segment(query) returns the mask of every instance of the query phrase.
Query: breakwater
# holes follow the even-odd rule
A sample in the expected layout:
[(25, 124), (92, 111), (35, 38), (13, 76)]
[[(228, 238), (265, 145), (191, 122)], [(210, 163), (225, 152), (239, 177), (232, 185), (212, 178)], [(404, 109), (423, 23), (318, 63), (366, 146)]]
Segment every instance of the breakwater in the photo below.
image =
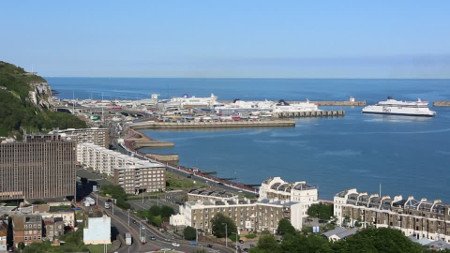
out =
[(316, 111), (296, 112), (287, 112), (273, 113), (274, 117), (281, 118), (287, 118), (306, 117), (338, 117), (346, 115), (344, 114), (346, 113), (342, 110), (335, 110), (331, 111)]
[(342, 101), (309, 101), (319, 106), (364, 106), (366, 105), (366, 101), (359, 101), (350, 100), (346, 100)]
[(233, 128), (256, 127), (295, 127), (295, 121), (291, 120), (267, 120), (265, 121), (224, 121), (202, 122), (160, 122), (148, 121), (144, 122), (134, 123), (129, 126), (134, 129), (195, 129), (218, 128)]
[(433, 101), (433, 106), (438, 107), (450, 107), (450, 101), (435, 101), (434, 103)]
[(151, 148), (160, 148), (173, 147), (175, 143), (155, 140), (152, 139), (137, 131), (132, 128), (128, 128), (128, 130), (124, 140), (127, 143), (135, 149), (138, 149), (146, 147)]
[[(316, 100), (314, 101), (310, 101), (308, 102), (313, 103), (319, 106), (364, 106), (366, 105), (366, 101), (346, 100)], [(287, 102), (291, 104), (299, 103), (303, 103), (306, 101), (296, 100), (289, 100), (285, 102)], [(224, 104), (233, 103), (233, 100), (220, 100), (221, 103), (226, 103)]]

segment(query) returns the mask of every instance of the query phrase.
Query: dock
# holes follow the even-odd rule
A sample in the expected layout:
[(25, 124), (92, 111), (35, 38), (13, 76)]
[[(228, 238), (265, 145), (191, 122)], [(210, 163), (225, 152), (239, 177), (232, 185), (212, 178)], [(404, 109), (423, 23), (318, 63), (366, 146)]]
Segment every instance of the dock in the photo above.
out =
[(358, 107), (367, 105), (366, 104), (366, 101), (360, 101), (349, 100), (345, 100), (341, 101), (309, 101), (319, 106), (358, 106)]
[(275, 114), (274, 113), (274, 117), (281, 118), (293, 118), (312, 117), (341, 117), (345, 115), (345, 111), (341, 110), (331, 110), (327, 111), (317, 111), (297, 112), (282, 112)]
[(219, 128), (233, 128), (256, 127), (295, 127), (295, 121), (291, 120), (267, 120), (263, 121), (223, 121), (201, 122), (159, 122), (149, 121), (145, 122), (133, 123), (130, 127), (134, 129), (196, 129)]
[(433, 101), (433, 106), (438, 107), (450, 107), (450, 101), (435, 101), (434, 103)]
[(154, 140), (135, 130), (129, 127), (128, 132), (125, 141), (135, 149), (138, 149), (146, 147), (149, 148), (161, 148), (174, 147), (174, 143), (170, 142), (166, 142), (162, 141)]

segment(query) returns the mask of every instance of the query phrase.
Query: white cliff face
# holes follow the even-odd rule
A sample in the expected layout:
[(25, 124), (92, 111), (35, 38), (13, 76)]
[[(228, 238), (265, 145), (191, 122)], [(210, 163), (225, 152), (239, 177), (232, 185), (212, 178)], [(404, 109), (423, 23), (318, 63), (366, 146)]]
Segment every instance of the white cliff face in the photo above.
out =
[(32, 82), (34, 83), (30, 83), (31, 91), (30, 89), (29, 95), (30, 101), (31, 101), (37, 106), (41, 108), (44, 108), (49, 109), (51, 106), (52, 92), (50, 87), (47, 82)]

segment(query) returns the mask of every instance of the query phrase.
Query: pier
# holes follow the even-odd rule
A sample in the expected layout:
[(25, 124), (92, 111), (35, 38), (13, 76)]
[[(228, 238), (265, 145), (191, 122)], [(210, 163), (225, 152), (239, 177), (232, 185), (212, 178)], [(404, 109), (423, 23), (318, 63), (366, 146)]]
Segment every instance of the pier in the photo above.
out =
[(134, 149), (138, 149), (146, 147), (151, 148), (161, 148), (174, 147), (174, 143), (170, 142), (166, 142), (162, 141), (154, 140), (135, 130), (131, 128), (129, 128), (127, 133), (127, 137), (125, 138), (125, 142), (129, 143)]
[(297, 112), (288, 112), (274, 113), (274, 117), (283, 118), (292, 118), (311, 117), (341, 117), (345, 115), (345, 112), (342, 110), (334, 110), (332, 111), (317, 111)]
[(365, 101), (346, 100), (342, 101), (309, 101), (319, 106), (364, 106), (366, 105), (366, 101)]
[(433, 106), (438, 107), (450, 107), (450, 101), (435, 101), (434, 103), (433, 101)]
[(295, 127), (295, 121), (291, 120), (267, 120), (265, 121), (224, 121), (202, 122), (160, 122), (148, 121), (144, 122), (134, 123), (129, 126), (134, 129), (195, 129), (218, 128), (232, 128), (255, 127)]

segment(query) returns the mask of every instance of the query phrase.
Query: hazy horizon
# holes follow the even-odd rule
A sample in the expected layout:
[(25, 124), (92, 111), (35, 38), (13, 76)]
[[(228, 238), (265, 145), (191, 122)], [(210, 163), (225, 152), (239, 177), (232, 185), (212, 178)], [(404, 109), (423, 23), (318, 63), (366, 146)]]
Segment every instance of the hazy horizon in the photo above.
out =
[(444, 0), (428, 2), (392, 1), (383, 0), (374, 2), (350, 1), (258, 1), (254, 0), (242, 1), (233, 0), (213, 3), (203, 0), (186, 2), (173, 0), (120, 2), (116, 1), (92, 1), (62, 2), (54, 0), (37, 1), (12, 1), (0, 3), (0, 20), (5, 31), (0, 34), (0, 59), (39, 72), (42, 76), (67, 77), (229, 78), (291, 78), (426, 79), (449, 79), (450, 75), (450, 19), (448, 13), (450, 2)]

